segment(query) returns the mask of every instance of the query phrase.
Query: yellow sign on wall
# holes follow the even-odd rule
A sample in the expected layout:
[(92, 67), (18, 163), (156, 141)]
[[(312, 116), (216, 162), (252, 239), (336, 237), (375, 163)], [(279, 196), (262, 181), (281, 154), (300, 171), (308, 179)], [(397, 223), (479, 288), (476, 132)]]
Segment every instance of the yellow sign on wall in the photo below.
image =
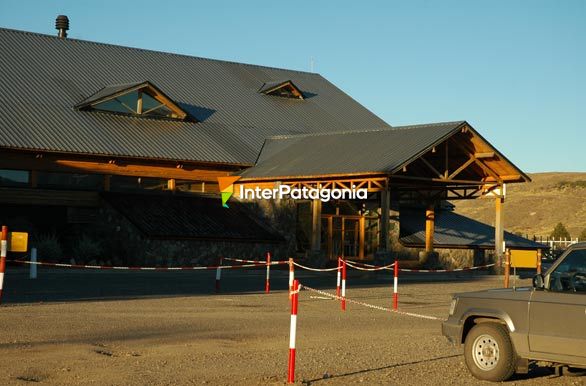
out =
[(28, 232), (9, 232), (9, 251), (14, 252), (27, 252), (28, 248)]
[(522, 268), (537, 268), (537, 250), (511, 250), (511, 267)]

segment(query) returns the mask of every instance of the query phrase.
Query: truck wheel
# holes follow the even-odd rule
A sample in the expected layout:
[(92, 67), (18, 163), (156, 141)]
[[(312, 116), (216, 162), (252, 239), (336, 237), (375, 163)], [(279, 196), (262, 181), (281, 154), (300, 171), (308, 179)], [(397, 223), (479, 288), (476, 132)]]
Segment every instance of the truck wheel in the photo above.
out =
[(506, 380), (512, 376), (516, 367), (516, 355), (506, 327), (500, 324), (494, 323), (481, 323), (472, 328), (465, 339), (464, 356), (466, 364), (470, 372), (478, 379), (498, 382)]

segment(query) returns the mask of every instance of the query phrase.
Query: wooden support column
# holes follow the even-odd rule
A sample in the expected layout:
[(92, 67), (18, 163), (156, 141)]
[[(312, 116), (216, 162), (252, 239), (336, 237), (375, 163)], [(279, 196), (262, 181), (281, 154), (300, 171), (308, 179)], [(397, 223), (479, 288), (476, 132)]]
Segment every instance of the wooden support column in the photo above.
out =
[(167, 189), (171, 191), (175, 191), (176, 189), (176, 180), (174, 179), (169, 179), (167, 182)]
[[(503, 254), (504, 228), (503, 224), (504, 218), (503, 207), (504, 201), (504, 197), (497, 197), (495, 200), (495, 258), (496, 266), (495, 268), (496, 272), (502, 272)], [(502, 188), (501, 191), (502, 194)]]
[(321, 200), (317, 199), (312, 201), (312, 228), (311, 247), (312, 251), (320, 251), (321, 247), (321, 209), (322, 205)]
[(434, 205), (429, 205), (426, 211), (425, 228), (425, 252), (434, 252), (434, 240), (435, 218), (435, 210)]
[(30, 186), (33, 188), (37, 188), (38, 186), (38, 171), (34, 170), (31, 170), (30, 173)]
[(379, 252), (388, 252), (390, 248), (389, 237), (389, 223), (390, 201), (390, 193), (388, 183), (388, 179), (385, 184), (385, 189), (380, 192), (381, 224), (380, 222), (379, 248)]
[(364, 259), (365, 255), (365, 218), (362, 214), (359, 219), (359, 253), (358, 257), (360, 261), (361, 260)]
[(328, 258), (331, 259), (335, 259), (338, 257), (333, 255), (333, 218), (334, 217), (330, 216), (327, 219), (327, 233), (328, 237), (327, 242), (327, 248)]

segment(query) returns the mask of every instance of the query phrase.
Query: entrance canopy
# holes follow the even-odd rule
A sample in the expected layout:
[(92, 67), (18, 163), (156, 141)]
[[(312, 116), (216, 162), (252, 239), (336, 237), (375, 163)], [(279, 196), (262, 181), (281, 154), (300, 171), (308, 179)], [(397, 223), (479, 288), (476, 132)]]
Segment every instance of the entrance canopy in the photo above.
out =
[[(504, 236), (502, 209), (505, 195), (505, 184), (527, 182), (531, 179), (511, 162), (484, 138), (466, 121), (449, 122), (368, 130), (272, 137), (267, 139), (254, 166), (241, 172), (241, 179), (237, 182), (248, 187), (273, 187), (277, 184), (286, 184), (295, 187), (334, 189), (366, 188), (371, 192), (379, 192), (380, 207), (379, 252), (385, 253), (389, 251), (389, 214), (392, 202), (425, 207), (425, 251), (432, 254), (434, 245), (434, 209), (440, 201), (492, 197), (495, 201), (495, 229), (494, 244), (497, 257), (501, 259)], [(312, 201), (312, 250), (320, 250), (320, 219), (321, 205), (318, 199)]]
[(412, 198), (415, 193), (428, 199), (460, 199), (473, 198), (489, 193), (503, 194), (498, 187), (505, 183), (514, 183), (530, 181), (529, 177), (507, 159), (465, 121), (450, 122), (388, 128), (373, 130), (272, 137), (266, 140), (255, 165), (241, 173), (242, 178), (239, 183), (256, 185), (279, 181), (283, 184), (346, 188), (351, 186), (366, 187), (371, 191), (387, 190), (389, 184), (397, 188), (392, 190), (404, 199)]

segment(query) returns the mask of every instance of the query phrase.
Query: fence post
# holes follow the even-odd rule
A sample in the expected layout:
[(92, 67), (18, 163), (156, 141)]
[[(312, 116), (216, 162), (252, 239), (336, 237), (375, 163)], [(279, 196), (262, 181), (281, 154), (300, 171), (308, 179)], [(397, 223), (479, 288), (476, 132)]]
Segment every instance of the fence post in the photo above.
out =
[(394, 310), (398, 310), (398, 282), (399, 266), (399, 262), (397, 257), (395, 260), (394, 270), (393, 291), (393, 308)]
[(346, 311), (346, 278), (347, 274), (346, 261), (342, 259), (342, 273), (341, 294), (341, 307), (342, 311)]
[(37, 277), (37, 263), (36, 265), (37, 259), (37, 248), (31, 248), (31, 256), (30, 260), (31, 264), (30, 263), (29, 278), (32, 279), (36, 279)]
[(2, 226), (1, 230), (0, 247), (0, 305), (2, 300), (3, 284), (6, 264), (7, 248), (8, 229), (7, 226)]
[(542, 272), (542, 251), (543, 250), (539, 249), (537, 251), (537, 274), (541, 274)]
[(220, 257), (219, 262), (219, 263), (216, 269), (215, 288), (216, 293), (219, 293), (220, 291), (221, 272), (221, 268), (223, 261), (223, 257)]
[(341, 269), (342, 271), (341, 257), (338, 257), (337, 274), (336, 291), (336, 295), (339, 299), (341, 292), (340, 293), (341, 280)]
[(287, 381), (289, 385), (295, 382), (295, 362), (296, 350), (295, 346), (296, 334), (296, 327), (297, 317), (298, 303), (299, 281), (294, 279), (291, 303), (290, 337), (289, 350), (288, 373), (288, 377)]
[(294, 269), (293, 258), (289, 258), (289, 299), (293, 298), (292, 297), (292, 294), (294, 282)]
[(266, 276), (265, 289), (265, 293), (268, 294), (270, 293), (270, 272), (271, 260), (271, 256), (270, 252), (267, 252), (266, 259)]
[(505, 288), (509, 288), (510, 271), (511, 261), (511, 254), (510, 249), (507, 248), (505, 252), (505, 263), (504, 282), (504, 286)]

